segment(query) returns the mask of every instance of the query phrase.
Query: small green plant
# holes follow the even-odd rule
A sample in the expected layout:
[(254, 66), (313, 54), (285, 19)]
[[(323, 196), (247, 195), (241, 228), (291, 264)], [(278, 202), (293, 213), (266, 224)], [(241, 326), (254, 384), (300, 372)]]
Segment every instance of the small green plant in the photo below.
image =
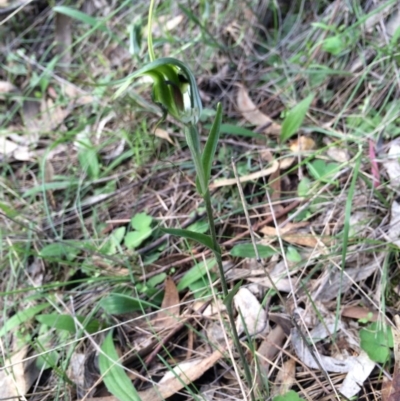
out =
[[(202, 105), (195, 77), (189, 67), (184, 63), (174, 58), (164, 58), (156, 59), (153, 48), (151, 29), (148, 29), (148, 48), (150, 59), (149, 63), (120, 82), (120, 86), (114, 97), (120, 96), (131, 84), (133, 80), (141, 76), (145, 75), (151, 78), (153, 82), (152, 91), (152, 100), (161, 108), (163, 116), (158, 124), (162, 122), (168, 114), (184, 125), (184, 134), (196, 171), (196, 189), (204, 201), (209, 225), (209, 235), (185, 229), (163, 229), (167, 233), (196, 241), (212, 250), (218, 268), (224, 299), (228, 298), (228, 288), (224, 273), (221, 254), (215, 227), (209, 187), (212, 166), (219, 138), (222, 116), (222, 107), (218, 103), (214, 121), (203, 149), (200, 142), (200, 136), (197, 125), (202, 109)], [(235, 345), (240, 355), (246, 379), (251, 388), (252, 376), (239, 340), (236, 328), (232, 303), (226, 301), (227, 311)], [(149, 12), (149, 27), (152, 21), (154, 1), (151, 1)], [(254, 400), (254, 394), (251, 392), (251, 399)], [(191, 284), (195, 283), (190, 277)], [(229, 294), (231, 300), (233, 294)], [(180, 287), (184, 286), (181, 281)]]
[(281, 395), (274, 397), (272, 401), (303, 401), (304, 399), (299, 397), (299, 396), (297, 393), (292, 390), (290, 390), (290, 391), (283, 395)]
[(361, 348), (367, 353), (371, 360), (382, 364), (387, 362), (389, 358), (390, 353), (390, 349), (394, 346), (392, 333), (391, 328), (384, 324), (380, 323), (374, 322), (360, 331)]
[(151, 236), (152, 232), (152, 229), (151, 225), (152, 221), (152, 217), (144, 213), (139, 213), (134, 216), (131, 220), (131, 225), (133, 230), (129, 232), (125, 235), (124, 242), (125, 246), (129, 249), (134, 249), (140, 246), (147, 238)]

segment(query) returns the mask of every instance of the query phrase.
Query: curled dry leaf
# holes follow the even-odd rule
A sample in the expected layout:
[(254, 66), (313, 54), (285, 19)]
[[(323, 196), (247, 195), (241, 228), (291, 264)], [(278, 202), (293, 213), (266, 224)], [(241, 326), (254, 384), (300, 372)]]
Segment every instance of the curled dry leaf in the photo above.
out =
[(175, 144), (172, 140), (169, 134), (166, 130), (159, 128), (158, 127), (155, 131), (155, 136), (159, 138), (167, 140), (170, 143), (175, 146)]
[(168, 329), (176, 325), (178, 322), (180, 311), (180, 304), (179, 294), (176, 286), (172, 278), (168, 276), (165, 281), (165, 288), (164, 297), (162, 302), (161, 309), (157, 314), (155, 324), (156, 326), (164, 329)]
[(280, 135), (281, 130), (281, 126), (277, 124), (269, 117), (260, 111), (250, 98), (247, 91), (244, 86), (240, 85), (237, 95), (237, 106), (239, 111), (245, 119), (253, 125), (259, 127), (265, 127), (262, 131), (266, 134), (276, 135), (276, 136)]
[[(175, 394), (187, 385), (200, 377), (217, 362), (223, 357), (224, 350), (219, 351), (217, 350), (207, 357), (203, 359), (196, 360), (195, 363), (192, 363), (184, 369), (179, 365), (174, 369), (176, 375), (168, 380), (161, 380), (157, 386), (147, 390), (139, 392), (140, 397), (142, 401), (162, 401)], [(92, 401), (96, 401), (95, 397)]]
[(283, 329), (280, 325), (276, 325), (268, 334), (265, 339), (261, 343), (256, 354), (258, 358), (259, 365), (262, 370), (261, 374), (265, 375), (265, 377), (268, 377), (269, 370), (269, 366), (272, 364), (274, 359), (280, 350), (284, 341), (286, 337)]
[[(274, 159), (272, 166), (270, 167), (257, 172), (240, 177), (239, 178), (240, 183), (244, 183), (250, 181), (254, 181), (260, 178), (265, 177), (270, 175), (274, 172), (279, 168), (279, 162), (275, 160)], [(236, 185), (237, 182), (235, 178), (230, 178), (232, 179), (223, 179), (217, 180), (210, 184), (210, 189), (219, 188), (217, 187)]]
[[(317, 237), (312, 234), (303, 232), (291, 233), (296, 230), (309, 225), (310, 224), (302, 222), (300, 223), (290, 223), (286, 225), (286, 226), (279, 230), (279, 234), (283, 240), (292, 244), (308, 247), (314, 248), (322, 244), (328, 245), (332, 241), (328, 238)], [(260, 231), (268, 237), (272, 236), (277, 238), (278, 234), (276, 227), (265, 226)]]
[[(358, 357), (343, 355), (341, 359), (319, 354), (314, 357), (309, 348), (310, 346), (305, 344), (301, 336), (296, 328), (292, 329), (291, 338), (292, 344), (298, 357), (304, 364), (310, 368), (320, 370), (320, 366), (327, 372), (346, 373), (354, 370), (361, 369), (364, 373), (369, 371), (368, 376), (375, 365), (370, 359), (366, 360), (363, 352)], [(320, 365), (317, 362), (315, 358), (318, 358)], [(373, 363), (368, 363), (368, 361)]]
[(292, 141), (291, 141), (289, 146), (291, 151), (294, 153), (303, 152), (313, 150), (317, 147), (316, 146), (315, 142), (312, 138), (304, 136), (300, 136), (300, 137)]
[(330, 271), (327, 270), (321, 280), (319, 280), (315, 285), (316, 290), (312, 292), (312, 298), (316, 301), (327, 302), (336, 298), (340, 287), (343, 294), (355, 283), (357, 283), (366, 279), (378, 269), (379, 270), (384, 254), (376, 256), (378, 257), (363, 265), (362, 270), (358, 267), (344, 269), (343, 274), (340, 270)]
[(31, 359), (25, 360), (28, 353), (28, 346), (26, 346), (16, 353), (9, 359), (5, 361), (5, 366), (0, 371), (0, 381), (1, 397), (5, 399), (19, 399), (19, 397), (24, 398), (30, 388), (39, 375), (40, 371), (36, 366), (35, 359)]
[(0, 98), (4, 98), (1, 95), (4, 94), (6, 94), (17, 91), (18, 89), (11, 83), (7, 81), (2, 81), (0, 80)]
[(255, 296), (246, 288), (242, 287), (234, 297), (234, 304), (238, 312), (236, 323), (237, 330), (239, 334), (245, 332), (251, 335), (261, 333), (267, 327), (267, 318), (265, 310)]
[(296, 364), (294, 359), (289, 359), (282, 364), (282, 368), (279, 370), (275, 380), (274, 386), (271, 393), (272, 397), (278, 396), (279, 395), (283, 395), (287, 393), (295, 383), (296, 379), (295, 378), (295, 372)]
[(378, 321), (379, 316), (378, 312), (373, 312), (368, 309), (364, 307), (358, 306), (351, 306), (343, 308), (343, 309), (340, 316), (358, 320), (361, 319), (367, 319), (372, 322), (374, 322)]
[(364, 351), (361, 351), (345, 378), (339, 390), (341, 394), (345, 396), (348, 399), (350, 399), (357, 395), (361, 389), (361, 387), (366, 379), (368, 378), (375, 366), (375, 362), (372, 361)]

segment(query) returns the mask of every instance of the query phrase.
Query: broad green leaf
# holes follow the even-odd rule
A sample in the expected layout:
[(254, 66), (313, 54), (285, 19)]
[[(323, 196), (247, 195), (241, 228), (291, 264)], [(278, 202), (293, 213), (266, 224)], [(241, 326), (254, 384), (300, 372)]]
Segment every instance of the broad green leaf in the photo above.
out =
[[(89, 143), (85, 142), (84, 146), (80, 147), (78, 153), (78, 157), (82, 170), (86, 172), (91, 180), (96, 180), (99, 178), (100, 172), (100, 165), (98, 159), (98, 153), (94, 147)], [(82, 144), (84, 143), (80, 141)]]
[[(247, 243), (245, 244), (240, 244), (236, 245), (231, 249), (230, 254), (233, 256), (245, 258), (252, 258), (256, 257), (254, 247), (252, 243)], [(272, 248), (268, 246), (262, 245), (257, 244), (256, 246), (260, 257), (263, 258), (267, 258), (277, 253), (276, 252), (273, 248)]]
[(79, 321), (83, 326), (87, 332), (92, 333), (96, 332), (100, 329), (100, 324), (98, 320), (93, 319), (85, 323), (86, 318), (82, 316), (77, 316), (73, 317), (69, 315), (62, 315), (55, 313), (50, 314), (46, 314), (38, 315), (35, 317), (37, 321), (50, 327), (59, 330), (64, 330), (69, 332), (73, 334), (79, 331), (80, 327), (75, 323), (75, 319)]
[(127, 233), (124, 239), (124, 245), (129, 249), (134, 249), (140, 246), (147, 238), (151, 236), (152, 232), (152, 230), (150, 229), (146, 231), (134, 231)]
[(39, 255), (42, 259), (66, 258), (70, 261), (74, 259), (81, 250), (78, 244), (73, 242), (70, 244), (67, 242), (62, 242), (60, 243), (56, 242), (51, 244), (46, 245), (40, 250)]
[(364, 328), (360, 331), (360, 345), (363, 350), (367, 353), (371, 360), (380, 363), (384, 363), (388, 360), (390, 353), (389, 348), (393, 348), (394, 345), (392, 332), (390, 327), (382, 323), (373, 322), (368, 327)]
[(329, 178), (337, 172), (340, 165), (334, 162), (329, 162), (327, 163), (323, 160), (318, 159), (306, 164), (310, 174), (317, 180), (324, 182), (330, 182)]
[(6, 320), (4, 324), (0, 329), (0, 337), (5, 335), (6, 333), (24, 323), (35, 317), (39, 313), (50, 305), (48, 303), (37, 305), (18, 312), (10, 318)]
[(112, 334), (112, 330), (106, 337), (101, 347), (101, 352), (98, 357), (99, 369), (105, 385), (108, 391), (120, 401), (142, 401), (137, 391), (133, 385), (126, 372), (121, 365), (120, 359), (114, 345)]
[(214, 160), (216, 150), (219, 138), (220, 133), (220, 129), (222, 118), (222, 108), (221, 103), (218, 103), (217, 108), (217, 112), (203, 151), (202, 157), (202, 161), (203, 169), (205, 177), (206, 185), (209, 182), (211, 173), (212, 164)]
[(302, 261), (302, 257), (295, 247), (291, 246), (290, 245), (287, 249), (286, 254), (287, 260), (294, 263), (298, 263)]
[(99, 250), (102, 254), (107, 255), (112, 255), (116, 254), (119, 245), (124, 238), (126, 231), (126, 227), (122, 226), (114, 230)]
[(181, 291), (185, 289), (189, 286), (197, 281), (207, 274), (207, 271), (211, 270), (216, 265), (216, 261), (213, 257), (212, 259), (208, 259), (204, 262), (199, 263), (195, 265), (190, 269), (186, 272), (179, 282), (177, 286), (178, 291)]
[(187, 227), (188, 230), (195, 232), (204, 234), (204, 233), (208, 232), (209, 228), (209, 224), (207, 221), (203, 220), (202, 220), (194, 223)]
[(298, 185), (297, 191), (299, 197), (306, 197), (309, 195), (311, 184), (311, 180), (307, 177), (303, 177), (300, 181)]
[(100, 301), (100, 305), (103, 310), (109, 314), (122, 314), (129, 313), (137, 311), (141, 311), (145, 308), (150, 307), (157, 308), (157, 306), (152, 303), (147, 302), (143, 300), (129, 296), (124, 294), (112, 293), (104, 298)]
[(194, 240), (214, 251), (219, 252), (219, 249), (214, 249), (212, 238), (208, 235), (203, 234), (184, 229), (164, 228), (160, 230), (171, 235), (175, 235), (175, 236), (184, 238)]
[(323, 50), (333, 55), (337, 55), (339, 54), (345, 49), (346, 45), (343, 35), (334, 35), (336, 36), (329, 37), (324, 40), (322, 44), (322, 46)]
[(135, 230), (140, 231), (146, 231), (148, 230), (150, 226), (153, 218), (145, 213), (137, 213), (131, 220), (131, 225)]
[(311, 103), (315, 96), (311, 94), (300, 102), (288, 112), (284, 120), (282, 125), (282, 129), (280, 138), (281, 142), (284, 142), (291, 138), (298, 130), (301, 126)]

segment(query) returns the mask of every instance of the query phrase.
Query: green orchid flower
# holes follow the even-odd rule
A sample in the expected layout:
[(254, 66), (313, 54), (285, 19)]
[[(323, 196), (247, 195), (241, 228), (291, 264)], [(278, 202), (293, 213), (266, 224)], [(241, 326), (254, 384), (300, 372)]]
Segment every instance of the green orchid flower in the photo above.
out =
[(155, 103), (160, 106), (163, 112), (162, 122), (169, 114), (179, 121), (185, 124), (197, 124), (202, 110), (202, 104), (194, 75), (186, 64), (174, 58), (166, 57), (168, 58), (159, 58), (124, 78), (114, 97), (116, 98), (126, 91), (135, 79), (141, 76), (149, 76), (153, 81), (152, 98)]

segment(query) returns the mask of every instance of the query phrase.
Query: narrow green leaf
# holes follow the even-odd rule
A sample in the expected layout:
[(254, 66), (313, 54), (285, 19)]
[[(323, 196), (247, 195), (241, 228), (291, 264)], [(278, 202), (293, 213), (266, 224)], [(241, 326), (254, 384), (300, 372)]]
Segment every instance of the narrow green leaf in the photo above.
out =
[(190, 269), (186, 272), (179, 282), (177, 286), (178, 291), (182, 291), (200, 279), (210, 270), (216, 265), (216, 259), (212, 258), (213, 259), (207, 259), (206, 261), (199, 263), (195, 265)]
[(228, 294), (223, 301), (224, 305), (228, 306), (231, 305), (234, 297), (239, 290), (242, 284), (243, 284), (243, 280), (242, 280), (237, 283), (236, 283), (234, 287)]
[(188, 239), (194, 240), (202, 244), (212, 250), (217, 252), (220, 250), (214, 249), (214, 248), (212, 240), (210, 236), (208, 235), (199, 233), (184, 229), (162, 228), (161, 230), (166, 233), (172, 235), (185, 238)]
[(4, 323), (3, 327), (0, 328), (0, 337), (5, 335), (9, 331), (13, 329), (26, 322), (34, 317), (43, 310), (49, 306), (49, 303), (37, 305), (18, 312)]
[(205, 146), (203, 151), (202, 158), (202, 162), (205, 178), (207, 186), (210, 179), (212, 165), (214, 158), (219, 138), (220, 133), (220, 129), (222, 118), (222, 108), (221, 103), (218, 103), (217, 108), (217, 112), (212, 126)]
[(104, 22), (99, 21), (95, 18), (75, 9), (65, 6), (54, 6), (53, 11), (70, 17), (74, 19), (87, 24), (98, 29), (103, 32), (108, 33), (110, 33), (109, 29), (105, 26)]
[[(252, 258), (256, 257), (254, 247), (252, 243), (246, 243), (244, 244), (240, 244), (236, 245), (231, 249), (230, 254), (233, 256), (245, 258)], [(268, 246), (258, 244), (256, 245), (258, 253), (261, 258), (267, 258), (277, 253), (274, 249)]]
[(138, 311), (142, 311), (143, 309), (148, 307), (157, 308), (157, 306), (152, 303), (147, 302), (143, 300), (129, 296), (124, 294), (112, 293), (100, 301), (100, 307), (106, 312), (111, 315), (116, 314), (124, 314), (133, 312)]
[[(239, 136), (248, 137), (265, 140), (266, 136), (253, 131), (247, 128), (238, 126), (233, 124), (228, 124), (224, 123), (226, 124), (221, 124), (220, 129), (220, 134), (236, 135)], [(207, 124), (203, 127), (206, 129), (211, 129), (211, 124)]]
[(89, 321), (85, 323), (86, 317), (82, 316), (75, 316), (75, 318), (69, 315), (62, 315), (55, 313), (50, 314), (42, 314), (36, 316), (36, 320), (45, 325), (54, 328), (58, 330), (64, 330), (69, 332), (73, 334), (80, 330), (80, 328), (73, 319), (77, 319), (83, 326), (88, 333), (93, 333), (99, 330), (100, 325), (99, 321), (94, 319)]
[(126, 372), (120, 365), (118, 353), (115, 348), (112, 335), (112, 331), (111, 330), (105, 339), (101, 347), (102, 353), (99, 354), (98, 362), (99, 364), (99, 369), (106, 387), (108, 391), (121, 401), (142, 401), (137, 391), (133, 385)]
[(282, 126), (281, 137), (280, 135), (281, 142), (285, 142), (295, 134), (301, 126), (311, 103), (314, 97), (312, 94), (304, 99), (288, 112), (283, 122)]

